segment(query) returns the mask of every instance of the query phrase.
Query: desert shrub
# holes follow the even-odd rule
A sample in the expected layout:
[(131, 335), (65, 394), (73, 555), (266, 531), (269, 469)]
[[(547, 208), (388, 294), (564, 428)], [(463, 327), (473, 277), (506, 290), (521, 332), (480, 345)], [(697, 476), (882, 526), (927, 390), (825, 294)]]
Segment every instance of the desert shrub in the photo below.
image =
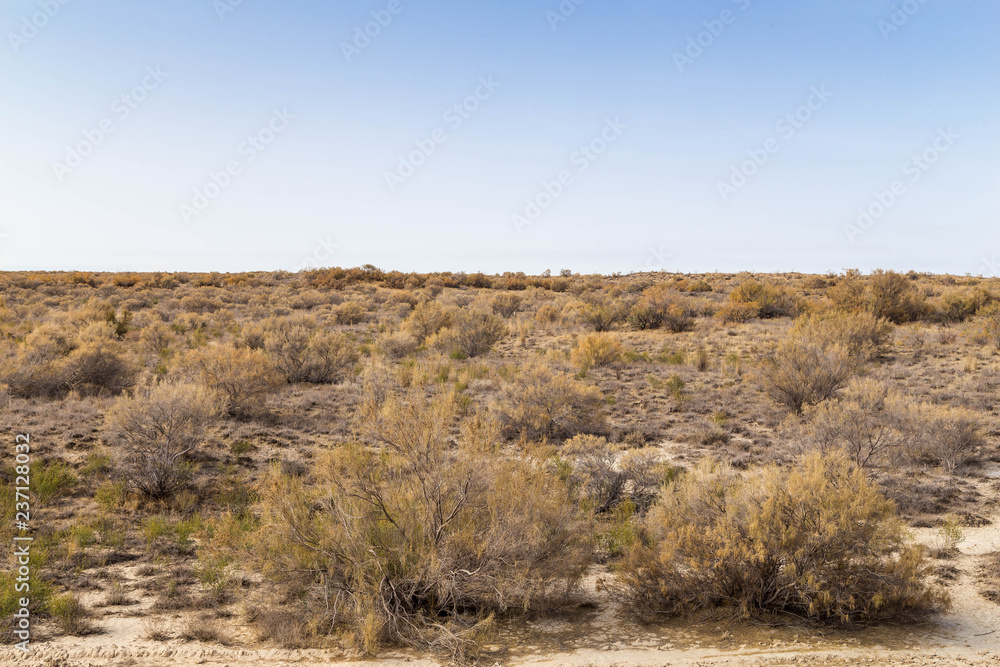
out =
[(847, 310), (867, 312), (877, 317), (886, 319), (896, 324), (915, 321), (929, 314), (929, 309), (924, 296), (917, 288), (915, 284), (905, 276), (896, 272), (877, 269), (867, 278), (862, 277), (858, 271), (850, 271), (838, 280), (837, 284), (827, 292), (830, 298), (839, 306)]
[(63, 461), (46, 460), (32, 465), (30, 476), (31, 489), (39, 501), (43, 503), (54, 497), (67, 494), (78, 480), (71, 466)]
[(245, 348), (237, 348), (231, 345), (214, 345), (193, 350), (184, 358), (184, 366), (191, 379), (218, 393), (222, 399), (221, 411), (236, 417), (248, 417), (258, 413), (261, 409), (265, 398), (280, 382), (280, 377), (264, 351)]
[(951, 471), (974, 460), (978, 450), (986, 444), (984, 432), (985, 428), (981, 415), (969, 409), (924, 404), (913, 408), (917, 415), (916, 429), (917, 434), (911, 454), (920, 459), (927, 460), (940, 464), (947, 470)]
[(494, 314), (497, 314), (505, 318), (509, 318), (521, 309), (522, 303), (521, 297), (515, 294), (505, 293), (497, 295), (492, 301), (491, 307)]
[(498, 457), (496, 440), (462, 436), (456, 446), (451, 437), (456, 405), (451, 395), (430, 402), (420, 393), (403, 400), (391, 397), (365, 418), (363, 431), (382, 451), (353, 447), (341, 448), (314, 472), (320, 481), (314, 485), (273, 472), (262, 487), (263, 527), (249, 541), (250, 553), (269, 576), (285, 579), (309, 577), (309, 591), (302, 599), (314, 627), (351, 632), (359, 649), (372, 654), (386, 642), (444, 646), (461, 658), (477, 646), (493, 623), (494, 614), (527, 610), (567, 594), (589, 563), (586, 523), (578, 517), (563, 485), (551, 474), (525, 460)]
[(910, 410), (910, 401), (899, 392), (876, 380), (862, 378), (851, 383), (837, 400), (826, 401), (805, 411), (808, 425), (807, 441), (825, 452), (842, 448), (858, 467), (867, 468), (889, 465), (897, 461), (913, 438), (914, 426)]
[(451, 315), (440, 303), (425, 300), (419, 303), (410, 314), (404, 325), (405, 329), (415, 337), (419, 344), (423, 344), (429, 337), (437, 333), (442, 329), (451, 325)]
[(667, 283), (660, 283), (644, 290), (642, 297), (630, 313), (628, 319), (630, 324), (637, 329), (654, 329), (664, 326), (669, 330), (676, 333), (691, 330), (694, 326), (694, 319), (693, 314), (682, 298)]
[(893, 327), (889, 322), (869, 313), (861, 312), (828, 311), (822, 313), (808, 314), (798, 319), (791, 335), (809, 339), (824, 345), (841, 345), (851, 357), (860, 361), (870, 361), (881, 357), (888, 351), (893, 335)]
[(342, 304), (335, 309), (335, 319), (338, 324), (354, 325), (363, 322), (367, 317), (367, 312), (362, 305), (354, 301), (349, 301)]
[(797, 310), (793, 295), (787, 288), (747, 278), (729, 293), (729, 300), (734, 303), (749, 305), (757, 310), (756, 316), (765, 319), (794, 316)]
[(612, 334), (594, 332), (583, 336), (571, 353), (572, 363), (585, 371), (590, 369), (612, 365), (621, 361), (624, 349), (619, 341)]
[(151, 498), (162, 498), (173, 494), (187, 479), (189, 467), (185, 465), (187, 457), (205, 439), (205, 430), (215, 413), (216, 396), (203, 387), (196, 385), (160, 385), (139, 388), (134, 397), (120, 399), (109, 411), (107, 417), (107, 437), (119, 450), (120, 468), (127, 483), (135, 490)]
[(936, 315), (938, 319), (944, 322), (955, 323), (963, 322), (975, 316), (980, 309), (994, 302), (996, 297), (992, 294), (982, 289), (978, 289), (972, 292), (953, 291), (944, 295)]
[(496, 343), (503, 339), (508, 333), (507, 324), (498, 316), (488, 312), (479, 310), (461, 310), (453, 316), (451, 326), (442, 330), (428, 343), (448, 352), (457, 352), (467, 357), (476, 357), (488, 353)]
[(631, 502), (634, 508), (648, 508), (660, 487), (674, 472), (670, 466), (658, 462), (653, 453), (634, 450), (621, 452), (612, 447), (604, 437), (591, 435), (577, 435), (565, 443), (561, 455), (570, 464), (564, 477), (571, 490), (585, 510), (600, 514), (609, 512), (623, 502)]
[(359, 359), (358, 347), (345, 335), (317, 328), (314, 322), (293, 322), (286, 320), (271, 320), (265, 325), (264, 349), (272, 361), (277, 371), (288, 382), (326, 383), (339, 381)]
[(979, 313), (978, 321), (974, 324), (972, 332), (972, 338), (977, 344), (984, 345), (992, 345), (1000, 349), (1000, 302), (995, 302), (983, 308)]
[(402, 332), (388, 333), (384, 334), (378, 337), (377, 342), (377, 348), (383, 354), (392, 359), (401, 359), (412, 355), (416, 353), (418, 348), (418, 344), (415, 338), (409, 333), (401, 331)]
[(853, 375), (856, 365), (842, 344), (827, 345), (804, 336), (791, 336), (781, 341), (773, 352), (762, 359), (758, 371), (758, 379), (765, 393), (794, 412), (801, 412), (804, 405), (817, 403), (831, 397)]
[(90, 620), (90, 613), (78, 599), (71, 593), (66, 593), (49, 599), (47, 609), (61, 630), (66, 634), (80, 636), (94, 633), (95, 629)]
[(555, 438), (563, 439), (582, 433), (598, 434), (604, 431), (606, 424), (606, 402), (598, 389), (552, 369), (539, 361), (523, 367), (502, 389), (499, 397), (494, 406), (507, 437), (524, 437), (528, 439)]
[(740, 324), (745, 323), (759, 316), (759, 309), (755, 304), (739, 303), (730, 301), (726, 303), (716, 312), (715, 316), (722, 322), (726, 324)]
[(656, 613), (679, 614), (725, 608), (743, 619), (782, 614), (825, 624), (863, 624), (942, 609), (947, 598), (926, 584), (929, 567), (922, 548), (906, 543), (905, 530), (892, 502), (883, 497), (875, 485), (843, 455), (811, 453), (787, 471), (774, 465), (743, 473), (707, 460), (666, 488), (644, 522), (644, 539), (632, 549), (621, 567), (622, 592), (637, 606)]
[(616, 325), (626, 319), (629, 309), (628, 305), (620, 301), (604, 297), (597, 297), (580, 307), (579, 312), (580, 317), (583, 322), (598, 332), (609, 331)]
[(536, 321), (542, 324), (551, 324), (557, 322), (560, 317), (560, 310), (551, 304), (544, 304), (539, 306), (535, 313), (535, 317)]
[(115, 344), (107, 341), (95, 341), (86, 344), (73, 351), (66, 360), (66, 382), (69, 387), (83, 394), (119, 394), (134, 385), (137, 373), (137, 369), (121, 353)]

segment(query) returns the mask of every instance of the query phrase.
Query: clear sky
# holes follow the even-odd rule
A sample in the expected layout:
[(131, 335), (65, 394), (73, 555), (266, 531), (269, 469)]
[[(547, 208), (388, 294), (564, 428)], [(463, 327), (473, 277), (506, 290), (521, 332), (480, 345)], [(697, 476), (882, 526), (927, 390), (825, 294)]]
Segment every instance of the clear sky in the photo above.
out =
[(385, 0), (338, 2), (241, 0), (7, 0), (0, 10), (0, 260), (2, 269), (209, 270), (295, 269), (316, 264), (410, 270), (627, 272), (641, 269), (833, 271), (881, 267), (955, 273), (1000, 274), (1000, 4), (994, 0), (687, 1), (515, 0), (500, 2)]

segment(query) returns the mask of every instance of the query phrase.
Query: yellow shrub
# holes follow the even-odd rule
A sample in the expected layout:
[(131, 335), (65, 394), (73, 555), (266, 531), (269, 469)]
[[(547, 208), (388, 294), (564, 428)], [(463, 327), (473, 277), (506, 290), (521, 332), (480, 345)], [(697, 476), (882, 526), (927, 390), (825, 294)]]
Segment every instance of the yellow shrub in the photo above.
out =
[(931, 571), (922, 548), (909, 544), (892, 502), (886, 499), (860, 469), (853, 467), (845, 456), (814, 453), (800, 460), (790, 471), (773, 466), (744, 473), (707, 461), (667, 488), (645, 520), (646, 542), (634, 547), (621, 567), (622, 592), (635, 604), (653, 612), (676, 614), (724, 607), (743, 619), (781, 613), (832, 625), (866, 623), (939, 610), (947, 604), (945, 594), (929, 587), (926, 580)]
[(582, 337), (571, 353), (571, 362), (583, 370), (616, 364), (621, 360), (624, 350), (620, 342), (613, 335), (595, 332)]

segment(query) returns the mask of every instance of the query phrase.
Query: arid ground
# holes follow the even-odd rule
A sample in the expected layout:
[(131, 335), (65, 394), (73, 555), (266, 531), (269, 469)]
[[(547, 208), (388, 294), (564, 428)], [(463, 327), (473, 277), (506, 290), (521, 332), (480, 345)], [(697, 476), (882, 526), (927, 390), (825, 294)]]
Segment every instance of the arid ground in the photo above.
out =
[[(368, 268), (298, 273), (193, 274), (0, 273), (0, 409), (4, 425), (2, 537), (32, 536), (30, 651), (16, 650), (16, 561), (10, 553), (0, 586), (4, 638), (0, 663), (34, 665), (320, 665), (334, 664), (633, 665), (967, 665), (1000, 663), (1000, 280), (910, 273), (633, 275), (403, 274)], [(30, 435), (30, 528), (15, 530), (16, 435)], [(712, 510), (698, 483), (733, 503)], [(775, 508), (772, 526), (755, 520)]]

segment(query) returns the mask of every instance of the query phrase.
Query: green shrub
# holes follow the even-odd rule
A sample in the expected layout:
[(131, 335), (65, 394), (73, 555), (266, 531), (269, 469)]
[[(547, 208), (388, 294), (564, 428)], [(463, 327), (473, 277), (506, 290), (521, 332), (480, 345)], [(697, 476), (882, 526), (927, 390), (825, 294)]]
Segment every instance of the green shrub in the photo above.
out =
[(676, 614), (723, 608), (742, 618), (782, 615), (833, 625), (863, 624), (940, 610), (948, 603), (945, 594), (929, 587), (926, 580), (931, 571), (922, 548), (907, 543), (905, 529), (893, 506), (859, 468), (853, 467), (845, 456), (814, 453), (800, 460), (790, 471), (774, 465), (744, 473), (707, 461), (666, 488), (644, 522), (644, 540), (633, 548), (621, 567), (621, 592), (634, 604), (650, 612)]
[(36, 463), (31, 466), (31, 474), (30, 479), (32, 490), (39, 501), (43, 503), (54, 497), (68, 493), (77, 482), (77, 478), (71, 466), (62, 461), (45, 460), (40, 463)]

